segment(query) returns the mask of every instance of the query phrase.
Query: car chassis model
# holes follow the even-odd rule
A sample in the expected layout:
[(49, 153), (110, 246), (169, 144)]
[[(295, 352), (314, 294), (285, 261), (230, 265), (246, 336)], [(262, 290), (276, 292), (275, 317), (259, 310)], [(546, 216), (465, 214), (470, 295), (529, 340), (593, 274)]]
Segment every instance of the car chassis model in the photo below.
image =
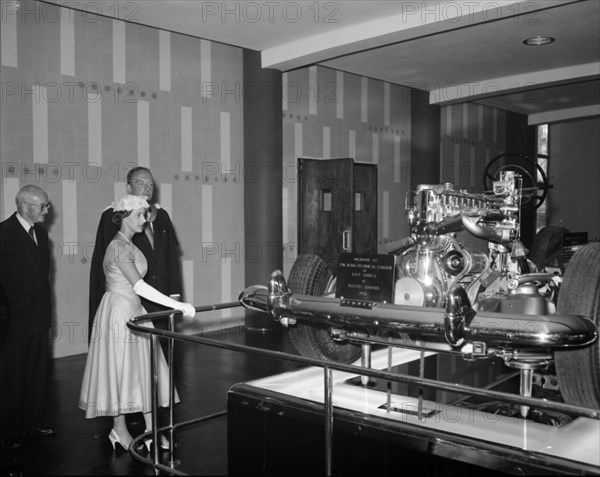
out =
[[(589, 243), (575, 252), (566, 270), (546, 268), (547, 260), (533, 263), (520, 239), (520, 220), (523, 203), (540, 198), (533, 188), (523, 187), (523, 171), (503, 168), (492, 179), (491, 192), (478, 194), (456, 189), (452, 183), (419, 185), (406, 207), (411, 233), (407, 238), (387, 244), (387, 251), (394, 256), (395, 272), (392, 303), (351, 299), (335, 295), (336, 278), (326, 263), (316, 255), (300, 255), (294, 264), (287, 282), (280, 271), (273, 272), (267, 287), (258, 285), (248, 287), (240, 294), (240, 301), (245, 307), (266, 312), (288, 329), (291, 340), (301, 355), (348, 363), (360, 358), (367, 367), (372, 346), (384, 345), (450, 353), (472, 360), (500, 357), (507, 366), (520, 370), (520, 395), (531, 397), (533, 374), (536, 370), (549, 370), (556, 375), (561, 395), (567, 404), (600, 409), (600, 355), (597, 336), (600, 314), (600, 243)], [(457, 234), (463, 231), (486, 241), (489, 249), (483, 252), (470, 251), (458, 241)], [(544, 183), (542, 202), (549, 187), (542, 171)], [(529, 408), (521, 406), (521, 412), (525, 418)]]

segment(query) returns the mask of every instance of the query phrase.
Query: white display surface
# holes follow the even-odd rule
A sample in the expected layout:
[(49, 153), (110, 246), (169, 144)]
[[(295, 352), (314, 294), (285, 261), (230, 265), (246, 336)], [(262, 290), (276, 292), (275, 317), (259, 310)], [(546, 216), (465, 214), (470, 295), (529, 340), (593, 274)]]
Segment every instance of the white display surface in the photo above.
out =
[[(366, 387), (347, 384), (347, 380), (358, 375), (333, 370), (332, 375), (332, 399), (334, 407), (360, 412), (365, 415), (365, 423), (371, 416), (414, 425), (427, 430), (454, 434), (526, 451), (598, 466), (600, 472), (600, 421), (578, 416), (572, 421), (560, 426), (553, 426), (515, 417), (498, 415), (458, 406), (425, 400), (421, 401), (423, 420), (418, 420), (419, 399), (408, 396), (391, 394), (391, 407), (409, 412), (387, 411), (388, 393)], [(324, 403), (324, 373), (322, 368), (311, 367), (244, 383), (251, 386), (319, 403)], [(420, 351), (393, 348), (392, 365), (396, 366), (420, 359)], [(373, 369), (386, 370), (388, 365), (388, 349), (372, 352), (371, 365)]]

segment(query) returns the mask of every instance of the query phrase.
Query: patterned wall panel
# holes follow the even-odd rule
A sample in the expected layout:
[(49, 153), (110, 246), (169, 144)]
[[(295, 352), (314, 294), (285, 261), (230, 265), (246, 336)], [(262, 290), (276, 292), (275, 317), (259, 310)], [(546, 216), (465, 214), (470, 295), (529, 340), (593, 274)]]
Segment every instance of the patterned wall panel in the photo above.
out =
[(151, 167), (157, 183), (159, 203), (171, 214), (183, 251), (184, 298), (198, 305), (233, 300), (244, 286), (243, 208), (242, 63), (242, 49), (139, 25), (128, 11), (127, 21), (114, 21), (102, 15), (102, 8), (115, 8), (108, 3), (94, 2), (94, 10), (78, 11), (33, 1), (23, 1), (18, 11), (2, 11), (1, 39), (2, 89), (0, 125), (1, 221), (14, 212), (14, 195), (22, 185), (36, 183), (46, 190), (53, 205), (47, 225), (53, 244), (53, 283), (55, 298), (53, 337), (54, 356), (66, 356), (87, 351), (86, 334), (89, 270), (98, 219), (103, 209), (125, 190), (126, 171), (137, 164)]
[(468, 104), (442, 106), (441, 115), (441, 149), (440, 176), (441, 182), (451, 182), (463, 189), (475, 192), (483, 192), (483, 173), (488, 162), (492, 158), (506, 150), (506, 127), (507, 114), (501, 110), (480, 105)]

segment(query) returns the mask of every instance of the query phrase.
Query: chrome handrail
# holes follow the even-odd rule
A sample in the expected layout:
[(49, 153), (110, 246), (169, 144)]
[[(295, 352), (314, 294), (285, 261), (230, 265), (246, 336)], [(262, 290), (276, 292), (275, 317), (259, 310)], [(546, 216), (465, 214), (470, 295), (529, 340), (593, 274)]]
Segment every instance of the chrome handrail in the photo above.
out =
[[(326, 475), (331, 475), (332, 464), (333, 403), (331, 398), (332, 384), (332, 370), (376, 378), (394, 382), (407, 383), (449, 392), (489, 398), (508, 403), (534, 407), (591, 419), (600, 420), (600, 409), (581, 407), (568, 404), (531, 397), (522, 396), (489, 389), (483, 389), (421, 377), (372, 369), (354, 365), (323, 360), (240, 344), (227, 342), (199, 336), (179, 333), (174, 331), (175, 318), (182, 315), (181, 311), (171, 310), (151, 313), (134, 317), (127, 325), (133, 331), (152, 335), (151, 350), (153, 356), (151, 369), (153, 390), (152, 396), (153, 428), (151, 433), (146, 432), (135, 438), (130, 446), (130, 452), (136, 459), (153, 466), (155, 470), (159, 470), (175, 475), (189, 475), (175, 469), (173, 433), (175, 428), (203, 421), (224, 415), (226, 411), (176, 424), (173, 421), (174, 388), (172, 359), (175, 340), (206, 345), (224, 349), (266, 356), (276, 359), (304, 365), (323, 368), (324, 374), (324, 399)], [(169, 375), (169, 425), (159, 428), (157, 424), (158, 398), (156, 352), (159, 338), (169, 339), (168, 355)], [(168, 430), (171, 449), (171, 455), (169, 467), (158, 461), (158, 431)], [(154, 451), (152, 460), (143, 457), (135, 451), (139, 442), (152, 434)], [(230, 308), (242, 307), (239, 301), (194, 307), (197, 313)], [(169, 330), (139, 326), (145, 322), (169, 317)]]

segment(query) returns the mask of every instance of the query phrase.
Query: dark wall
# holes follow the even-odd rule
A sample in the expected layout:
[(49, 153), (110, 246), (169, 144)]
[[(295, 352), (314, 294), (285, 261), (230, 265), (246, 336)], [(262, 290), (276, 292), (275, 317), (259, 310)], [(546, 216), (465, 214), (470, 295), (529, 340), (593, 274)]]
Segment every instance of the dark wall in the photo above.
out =
[(435, 184), (440, 182), (440, 105), (429, 105), (429, 93), (421, 90), (410, 89), (411, 101), (412, 122), (411, 127), (411, 168), (410, 189), (415, 190), (418, 184)]
[(550, 181), (553, 186), (549, 193), (548, 214), (548, 225), (564, 226), (572, 232), (587, 231), (590, 239), (598, 238), (600, 234), (600, 134), (600, 117), (553, 124), (549, 125), (549, 159), (548, 172)]

